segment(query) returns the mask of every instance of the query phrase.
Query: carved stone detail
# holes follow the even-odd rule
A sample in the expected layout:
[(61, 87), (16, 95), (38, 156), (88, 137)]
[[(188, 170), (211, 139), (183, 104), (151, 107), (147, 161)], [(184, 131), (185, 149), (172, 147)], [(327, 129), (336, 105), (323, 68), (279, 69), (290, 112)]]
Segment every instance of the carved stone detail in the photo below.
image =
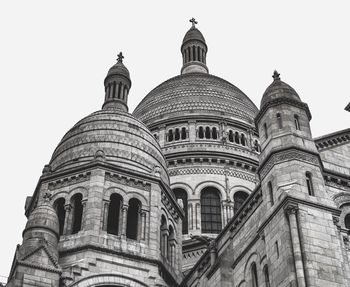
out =
[(48, 187), (49, 190), (52, 190), (68, 186), (69, 185), (75, 184), (90, 180), (90, 176), (91, 174), (90, 172), (86, 172), (76, 175), (75, 175), (57, 180), (52, 182), (49, 182)]
[(136, 188), (148, 191), (152, 190), (151, 189), (151, 184), (141, 180), (129, 177), (128, 177), (118, 174), (107, 172), (106, 171), (105, 177), (107, 181), (109, 181)]
[(319, 160), (317, 156), (306, 152), (294, 149), (290, 149), (292, 150), (285, 151), (281, 151), (276, 153), (271, 156), (260, 171), (260, 175), (263, 179), (272, 168), (275, 165), (281, 162), (296, 160), (299, 160), (310, 163), (314, 165), (318, 165), (319, 164)]

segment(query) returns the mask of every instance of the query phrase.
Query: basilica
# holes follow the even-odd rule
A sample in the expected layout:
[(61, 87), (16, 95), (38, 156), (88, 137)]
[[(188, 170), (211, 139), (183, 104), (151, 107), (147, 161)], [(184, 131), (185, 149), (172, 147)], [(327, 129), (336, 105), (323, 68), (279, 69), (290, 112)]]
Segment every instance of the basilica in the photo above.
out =
[(102, 108), (77, 122), (62, 138), (42, 172), (32, 196), (27, 197), (25, 208), (27, 223), (23, 232), (23, 241), (16, 248), (7, 284), (8, 287), (30, 286), (51, 287), (109, 287), (116, 286), (149, 287), (153, 286), (174, 287), (213, 287), (271, 287), (276, 286), (295, 287), (318, 286), (333, 287), (350, 286), (350, 128), (317, 138), (312, 137), (309, 123), (312, 117), (310, 109), (296, 90), (282, 80), (278, 72), (274, 70), (271, 82), (262, 95), (259, 108), (238, 88), (226, 80), (210, 74), (206, 62), (208, 47), (203, 35), (197, 28), (195, 19), (190, 19), (191, 25), (181, 44), (182, 63), (181, 73), (160, 84), (147, 94), (131, 114), (128, 108), (128, 98), (133, 97), (130, 73), (124, 64), (124, 56), (120, 52), (116, 63), (110, 68), (104, 81), (104, 99)]

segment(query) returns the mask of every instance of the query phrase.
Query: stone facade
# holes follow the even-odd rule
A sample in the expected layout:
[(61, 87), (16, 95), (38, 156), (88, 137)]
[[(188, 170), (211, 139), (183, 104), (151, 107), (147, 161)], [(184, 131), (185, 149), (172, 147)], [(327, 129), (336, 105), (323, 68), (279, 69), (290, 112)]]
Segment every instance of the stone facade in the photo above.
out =
[(119, 53), (117, 63), (109, 70), (105, 80), (105, 97), (102, 109), (82, 119), (63, 137), (43, 171), (33, 195), (26, 200), (27, 225), (23, 233), (23, 243), (17, 246), (7, 286), (51, 286), (55, 287), (126, 286), (222, 286), (226, 287), (289, 286), (350, 286), (349, 260), (350, 196), (350, 129), (313, 139), (310, 128), (311, 112), (294, 89), (282, 81), (278, 73), (274, 73), (272, 83), (263, 94), (260, 109), (240, 90), (229, 82), (210, 74), (206, 62), (208, 48), (202, 33), (195, 27), (196, 21), (191, 18), (192, 26), (185, 36), (181, 48), (183, 63), (181, 74), (160, 84), (145, 97), (131, 115), (127, 103), (131, 86), (130, 73), (123, 63), (123, 55)]

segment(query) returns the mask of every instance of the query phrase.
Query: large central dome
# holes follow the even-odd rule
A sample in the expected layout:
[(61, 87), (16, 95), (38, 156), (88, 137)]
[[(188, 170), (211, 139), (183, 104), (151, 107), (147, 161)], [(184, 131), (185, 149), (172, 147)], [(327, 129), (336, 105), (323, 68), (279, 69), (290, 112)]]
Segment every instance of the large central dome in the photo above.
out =
[(147, 125), (151, 123), (170, 118), (178, 117), (182, 117), (186, 115), (209, 115), (234, 119), (253, 125), (255, 115), (258, 113), (258, 109), (250, 99), (239, 89), (230, 83), (218, 77), (205, 73), (187, 73), (172, 78), (164, 82), (151, 91), (136, 108), (133, 114)]

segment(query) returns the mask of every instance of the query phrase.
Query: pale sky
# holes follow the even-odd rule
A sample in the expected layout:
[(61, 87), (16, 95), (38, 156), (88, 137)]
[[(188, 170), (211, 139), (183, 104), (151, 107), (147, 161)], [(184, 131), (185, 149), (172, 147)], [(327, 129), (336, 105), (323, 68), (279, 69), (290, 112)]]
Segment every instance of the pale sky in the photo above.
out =
[[(0, 93), (1, 156), (2, 207), (0, 211), (0, 276), (8, 276), (16, 246), (22, 240), (21, 235), (25, 225), (24, 206), (26, 196), (32, 195), (42, 170), (62, 137), (79, 119), (101, 108), (104, 97), (103, 81), (109, 68), (114, 64), (119, 50), (125, 55), (124, 63), (131, 73), (132, 86), (129, 96), (130, 112), (150, 90), (165, 80), (180, 73), (182, 62), (180, 48), (183, 37), (190, 26), (189, 19), (195, 17), (199, 22), (197, 26), (204, 36), (208, 46), (207, 63), (210, 73), (222, 77), (238, 87), (249, 96), (259, 108), (263, 92), (272, 80), (271, 76), (274, 68), (280, 72), (282, 80), (291, 85), (309, 106), (313, 117), (311, 123), (312, 130), (315, 137), (350, 127), (350, 113), (343, 110), (349, 102), (350, 32), (350, 1), (203, 1), (87, 1), (20, 1), (13, 0), (0, 2)], [(0, 282), (6, 280), (0, 277)]]

